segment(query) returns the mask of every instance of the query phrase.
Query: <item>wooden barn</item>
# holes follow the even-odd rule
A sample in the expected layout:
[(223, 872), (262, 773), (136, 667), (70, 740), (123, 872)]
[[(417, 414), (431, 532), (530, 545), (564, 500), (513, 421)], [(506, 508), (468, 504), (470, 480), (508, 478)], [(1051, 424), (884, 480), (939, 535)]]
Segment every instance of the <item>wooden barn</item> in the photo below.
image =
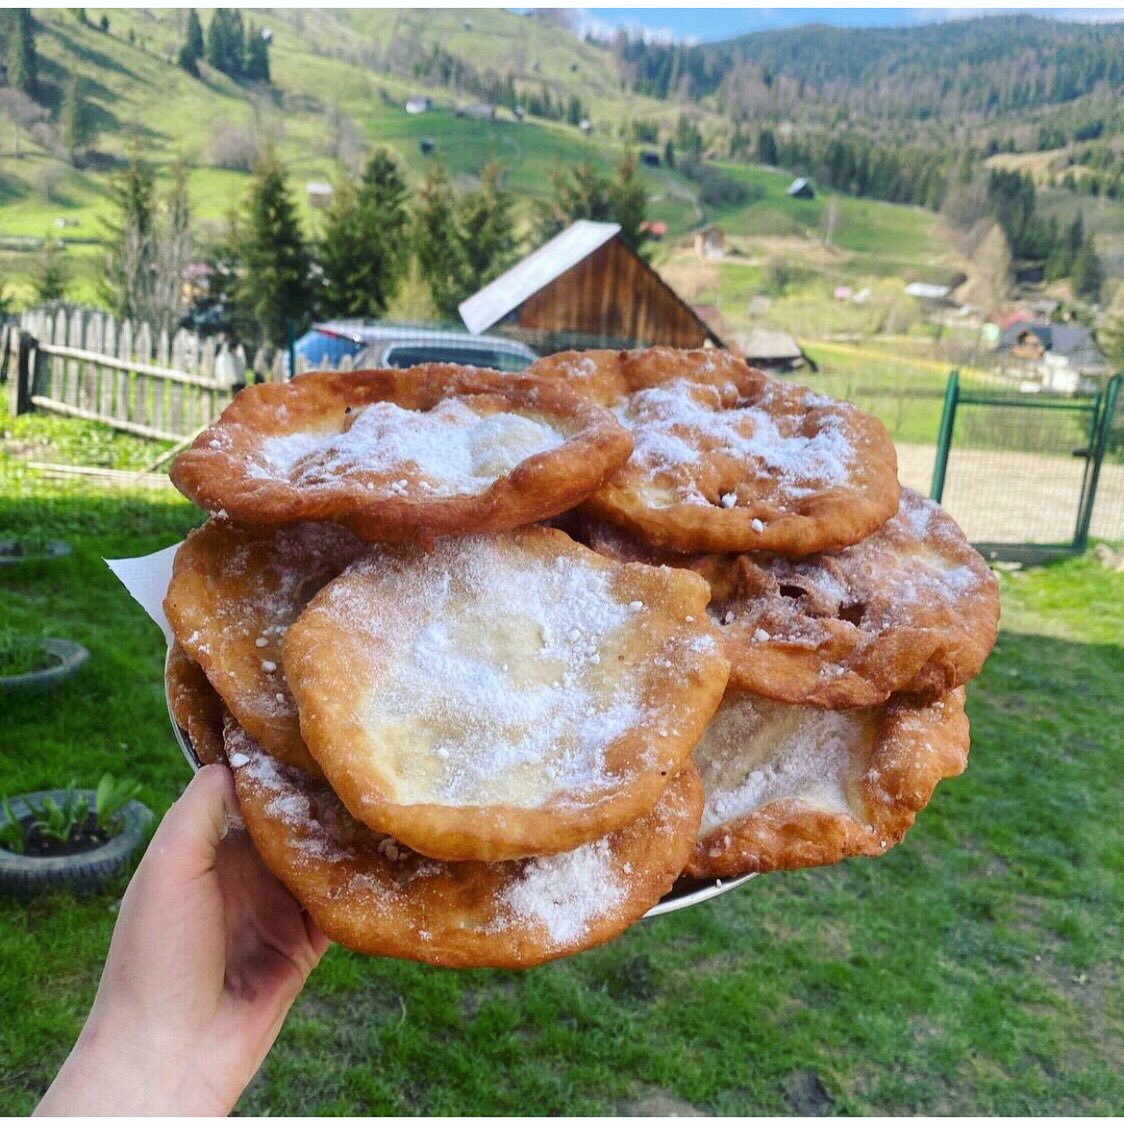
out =
[(468, 331), (478, 333), (499, 326), (544, 351), (573, 347), (665, 345), (679, 347), (724, 346), (718, 336), (621, 237), (618, 224), (579, 220), (458, 306)]

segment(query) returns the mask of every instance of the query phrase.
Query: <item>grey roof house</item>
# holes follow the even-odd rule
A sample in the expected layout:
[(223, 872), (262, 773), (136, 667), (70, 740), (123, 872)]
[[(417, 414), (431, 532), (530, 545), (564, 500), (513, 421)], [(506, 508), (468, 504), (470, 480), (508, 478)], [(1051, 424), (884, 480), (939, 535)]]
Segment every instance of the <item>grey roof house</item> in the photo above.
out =
[(1098, 377), (1109, 373), (1108, 361), (1098, 347), (1092, 331), (1080, 325), (1021, 322), (1010, 326), (1001, 337), (999, 347), (1005, 366), (1019, 372), (1039, 376), (1043, 389), (1069, 393), (1094, 386)]

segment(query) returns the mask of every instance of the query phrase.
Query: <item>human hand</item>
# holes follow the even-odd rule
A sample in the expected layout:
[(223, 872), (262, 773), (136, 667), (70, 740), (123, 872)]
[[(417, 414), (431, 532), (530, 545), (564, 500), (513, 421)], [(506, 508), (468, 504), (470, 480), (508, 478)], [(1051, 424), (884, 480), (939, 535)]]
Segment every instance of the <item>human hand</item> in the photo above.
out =
[(161, 823), (124, 896), (95, 1002), (77, 1043), (36, 1111), (53, 1115), (226, 1115), (261, 1064), (295, 999), (329, 943), (287, 890), (264, 866), (244, 829), (227, 830), (237, 808), (230, 771), (221, 764), (202, 768)]

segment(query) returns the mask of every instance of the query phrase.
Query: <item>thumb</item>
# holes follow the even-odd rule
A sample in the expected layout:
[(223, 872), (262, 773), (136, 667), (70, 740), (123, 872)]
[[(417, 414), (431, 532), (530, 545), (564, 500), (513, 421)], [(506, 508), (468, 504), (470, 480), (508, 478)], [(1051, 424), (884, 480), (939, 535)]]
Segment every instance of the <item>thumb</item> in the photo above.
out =
[(182, 794), (165, 816), (153, 838), (149, 853), (157, 863), (172, 868), (168, 872), (187, 879), (204, 875), (214, 869), (217, 846), (227, 832), (231, 819), (239, 816), (231, 771), (224, 764), (208, 764), (198, 771)]

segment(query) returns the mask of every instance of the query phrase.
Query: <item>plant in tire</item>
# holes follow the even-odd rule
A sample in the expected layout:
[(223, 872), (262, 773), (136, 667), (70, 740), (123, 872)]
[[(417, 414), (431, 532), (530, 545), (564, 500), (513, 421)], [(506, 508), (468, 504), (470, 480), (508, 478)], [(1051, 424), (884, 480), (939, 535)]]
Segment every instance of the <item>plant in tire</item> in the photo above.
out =
[(47, 793), (22, 817), (16, 814), (7, 796), (2, 801), (3, 819), (0, 823), (0, 848), (14, 854), (48, 856), (75, 854), (93, 850), (110, 840), (123, 826), (122, 810), (140, 793), (139, 783), (128, 779), (118, 780), (107, 772), (100, 780), (94, 793), (93, 808), (87, 795), (83, 794), (72, 779), (58, 797)]

